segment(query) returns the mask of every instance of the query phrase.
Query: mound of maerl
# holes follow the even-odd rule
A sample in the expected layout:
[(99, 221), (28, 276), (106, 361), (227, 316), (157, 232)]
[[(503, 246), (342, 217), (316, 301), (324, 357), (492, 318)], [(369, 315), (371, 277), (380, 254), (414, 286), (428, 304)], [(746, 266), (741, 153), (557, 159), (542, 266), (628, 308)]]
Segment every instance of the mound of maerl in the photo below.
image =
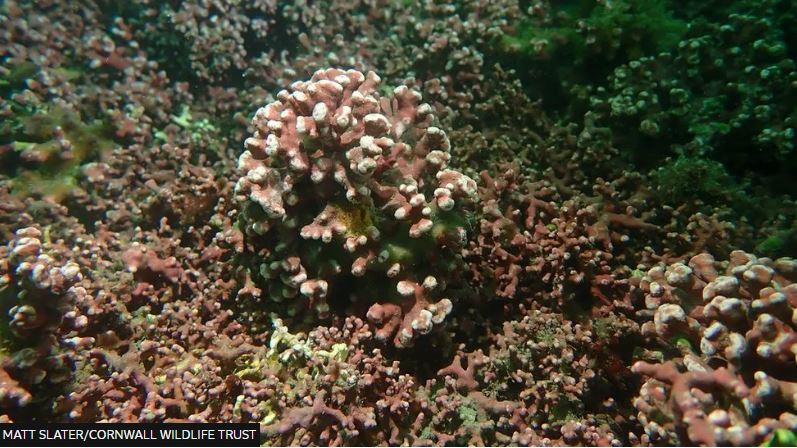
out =
[(256, 133), (245, 141), (245, 151), (239, 158), (240, 177), (235, 190), (240, 209), (239, 223), (246, 237), (246, 267), (265, 297), (283, 304), (292, 314), (309, 320), (328, 317), (333, 310), (365, 314), (382, 340), (392, 339), (396, 346), (407, 346), (445, 320), (453, 306), (445, 287), (462, 272), (462, 264), (458, 254), (466, 235), (468, 210), (476, 198), (476, 183), (460, 172), (446, 168), (450, 160), (450, 144), (445, 132), (433, 125), (435, 120), (430, 105), (421, 103), (421, 95), (403, 85), (390, 91), (380, 88), (377, 74), (329, 69), (316, 72), (310, 81), (295, 83), (277, 94), (277, 100), (258, 110), (252, 122)]

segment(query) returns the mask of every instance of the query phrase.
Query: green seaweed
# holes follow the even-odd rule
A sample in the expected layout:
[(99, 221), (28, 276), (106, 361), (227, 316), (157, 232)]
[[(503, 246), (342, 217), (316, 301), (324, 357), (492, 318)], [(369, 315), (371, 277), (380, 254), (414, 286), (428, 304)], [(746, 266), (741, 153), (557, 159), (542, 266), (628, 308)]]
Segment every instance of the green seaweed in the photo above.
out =
[[(59, 106), (54, 106), (48, 110), (36, 111), (29, 111), (15, 115), (14, 123), (4, 130), (3, 139), (11, 139), (14, 150), (11, 160), (5, 160), (3, 164), (4, 171), (12, 176), (13, 184), (12, 192), (18, 196), (43, 195), (59, 200), (75, 187), (77, 177), (83, 164), (97, 160), (113, 148), (112, 127), (106, 122), (98, 120), (87, 123), (82, 120), (79, 113), (71, 109)], [(72, 147), (67, 153), (59, 142), (58, 128)], [(37, 154), (34, 161), (25, 160), (24, 154)]]
[(558, 72), (557, 78), (568, 83), (601, 81), (613, 67), (644, 55), (655, 54), (675, 46), (687, 29), (686, 23), (673, 15), (671, 2), (660, 0), (630, 1), (620, 0), (601, 2), (582, 0), (573, 0), (561, 3), (554, 21), (542, 23), (532, 17), (520, 21), (513, 31), (503, 37), (499, 46), (502, 51), (524, 57), (513, 63), (527, 68), (529, 58), (535, 61), (550, 61), (552, 70)]
[(775, 257), (787, 256), (791, 254), (797, 253), (797, 229), (793, 228), (778, 232), (765, 238), (756, 245), (755, 250), (756, 253), (764, 256)]
[(700, 200), (707, 202), (722, 199), (735, 194), (737, 190), (735, 183), (722, 164), (713, 160), (695, 157), (682, 156), (668, 162), (653, 173), (652, 179), (656, 188), (657, 195), (663, 199), (671, 200), (677, 203), (694, 200)]
[(9, 67), (4, 66), (0, 66), (0, 93), (5, 96), (11, 91), (12, 91), (24, 88), (26, 81), (34, 76), (39, 70), (37, 66), (30, 62), (24, 62), (19, 64), (14, 64)]
[(776, 429), (766, 440), (761, 446), (764, 447), (793, 447), (797, 446), (797, 434), (791, 430), (782, 428), (780, 429)]
[(567, 399), (563, 395), (558, 402), (551, 407), (550, 412), (550, 421), (557, 423), (561, 422), (562, 423), (570, 421), (580, 421), (583, 416), (583, 413), (578, 406), (578, 402)]

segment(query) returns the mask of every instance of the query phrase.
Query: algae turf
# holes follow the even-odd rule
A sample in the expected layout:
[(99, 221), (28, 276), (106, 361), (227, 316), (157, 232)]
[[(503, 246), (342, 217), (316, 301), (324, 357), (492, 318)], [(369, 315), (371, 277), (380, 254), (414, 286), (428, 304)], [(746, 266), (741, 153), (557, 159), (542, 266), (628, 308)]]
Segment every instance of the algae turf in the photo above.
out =
[(657, 53), (673, 47), (687, 29), (687, 23), (673, 15), (673, 3), (666, 0), (625, 1), (599, 2), (583, 0), (570, 0), (556, 5), (552, 20), (541, 20), (530, 14), (502, 37), (499, 47), (499, 54), (505, 54), (508, 67), (517, 68), (523, 77), (526, 72), (533, 78), (525, 86), (540, 86), (535, 96), (541, 94), (549, 107), (569, 107), (567, 99), (568, 91), (571, 87), (583, 84), (601, 83), (614, 67), (645, 55)]
[(681, 156), (674, 160), (670, 160), (653, 172), (653, 179), (657, 194), (664, 198), (670, 198), (678, 203), (689, 201), (701, 200), (705, 202), (725, 201), (730, 197), (737, 198), (740, 194), (739, 188), (721, 163), (708, 159)]
[(68, 195), (70, 190), (75, 187), (77, 178), (84, 164), (99, 160), (113, 148), (112, 131), (110, 125), (106, 122), (96, 120), (90, 123), (83, 122), (79, 113), (67, 107), (54, 106), (48, 109), (17, 114), (0, 137), (13, 149), (1, 155), (4, 174), (12, 176), (14, 193), (22, 197), (34, 195), (43, 195), (59, 200)]

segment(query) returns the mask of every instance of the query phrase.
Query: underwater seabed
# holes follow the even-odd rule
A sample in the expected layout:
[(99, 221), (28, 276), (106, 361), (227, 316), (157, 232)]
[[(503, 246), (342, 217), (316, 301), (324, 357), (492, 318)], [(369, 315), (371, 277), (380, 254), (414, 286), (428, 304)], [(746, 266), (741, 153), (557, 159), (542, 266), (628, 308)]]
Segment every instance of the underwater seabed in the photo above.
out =
[(0, 13), (0, 423), (258, 423), (263, 445), (610, 446), (792, 446), (797, 444), (797, 188), (797, 114), (797, 11), (790, 0), (679, 1), (578, 0), (243, 2), (192, 0), (110, 2), (4, 1)]

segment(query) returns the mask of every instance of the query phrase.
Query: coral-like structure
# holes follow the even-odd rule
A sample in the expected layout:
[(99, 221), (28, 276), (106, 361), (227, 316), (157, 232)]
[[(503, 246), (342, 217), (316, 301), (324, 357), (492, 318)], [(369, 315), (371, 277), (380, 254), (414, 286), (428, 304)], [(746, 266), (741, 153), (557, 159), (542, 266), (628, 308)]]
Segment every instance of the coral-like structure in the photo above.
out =
[[(478, 352), (456, 355), (452, 364), (437, 373), (444, 378), (445, 391), (438, 392), (438, 403), (463, 401), (459, 406), (453, 405), (453, 409), (464, 406), (483, 416), (470, 423), (462, 410), (444, 413), (436, 417), (436, 421), (452, 423), (459, 420), (464, 427), (456, 441), (479, 440), (488, 445), (518, 444), (523, 445), (572, 445), (578, 443), (615, 446), (621, 443), (616, 427), (599, 421), (617, 412), (616, 402), (605, 395), (609, 387), (622, 388), (622, 381), (630, 376), (630, 372), (622, 369), (619, 359), (609, 356), (598, 363), (591, 362), (588, 353), (599, 346), (601, 338), (607, 346), (616, 346), (618, 339), (633, 333), (636, 324), (616, 315), (617, 324), (590, 330), (559, 315), (534, 310), (521, 320), (507, 322), (496, 336), (488, 357)], [(481, 428), (474, 426), (475, 422), (481, 422)], [(606, 380), (616, 381), (611, 386)]]
[(215, 80), (222, 79), (231, 71), (244, 69), (247, 64), (246, 36), (250, 36), (250, 47), (255, 39), (263, 41), (267, 36), (269, 29), (273, 24), (276, 2), (268, 1), (249, 3), (236, 1), (228, 2), (211, 0), (183, 1), (168, 3), (153, 2), (148, 0), (138, 0), (127, 8), (135, 12), (134, 17), (141, 22), (147, 33), (142, 36), (156, 52), (155, 57), (162, 59), (168, 64), (173, 61), (173, 52), (186, 51), (189, 64), (179, 68), (183, 70), (193, 70), (195, 76), (205, 80)]
[[(446, 169), (450, 158), (450, 144), (444, 131), (434, 126), (431, 106), (422, 103), (420, 94), (402, 86), (383, 98), (377, 90), (380, 79), (376, 74), (330, 69), (316, 72), (310, 81), (297, 83), (277, 94), (277, 101), (259, 109), (252, 121), (257, 133), (245, 142), (246, 150), (238, 161), (243, 175), (236, 185), (235, 196), (241, 204), (241, 224), (248, 239), (252, 275), (268, 288), (271, 300), (286, 301), (295, 312), (309, 304), (321, 318), (330, 312), (329, 298), (337, 296), (348, 303), (350, 295), (373, 304), (368, 311), (368, 319), (380, 328), (378, 335), (404, 347), (442, 322), (453, 307), (451, 299), (444, 296), (447, 283), (458, 269), (456, 251), (466, 237), (466, 211), (476, 194), (476, 182), (456, 170)], [(388, 284), (389, 288), (373, 288), (378, 284)]]
[(56, 391), (58, 386), (67, 381), (72, 367), (70, 359), (61, 352), (57, 332), (77, 293), (72, 286), (82, 279), (79, 265), (71, 261), (64, 260), (58, 247), (46, 241), (38, 228), (28, 227), (17, 231), (15, 239), (0, 251), (0, 310), (3, 314), (0, 324), (0, 413), (17, 411), (16, 407), (23, 407), (40, 400)]
[[(791, 257), (772, 260), (735, 250), (728, 261), (720, 264), (709, 254), (696, 255), (689, 262), (653, 267), (640, 282), (643, 301), (649, 321), (642, 326), (642, 334), (664, 341), (681, 341), (675, 358), (661, 364), (639, 361), (631, 369), (647, 378), (635, 403), (649, 443), (677, 443), (680, 434), (686, 434), (690, 443), (702, 445), (756, 445), (763, 442), (765, 435), (778, 428), (794, 429), (797, 424), (793, 400), (797, 385), (794, 375), (795, 353), (797, 349), (797, 285), (797, 264)], [(668, 357), (665, 352), (658, 357)]]
[(784, 0), (682, 1), (357, 0), (345, 1), (136, 0), (129, 2), (0, 1), (0, 346), (0, 422), (259, 422), (264, 445), (541, 445), (716, 445), (793, 443), (795, 426), (795, 262), (797, 207), (793, 192), (796, 15)]

